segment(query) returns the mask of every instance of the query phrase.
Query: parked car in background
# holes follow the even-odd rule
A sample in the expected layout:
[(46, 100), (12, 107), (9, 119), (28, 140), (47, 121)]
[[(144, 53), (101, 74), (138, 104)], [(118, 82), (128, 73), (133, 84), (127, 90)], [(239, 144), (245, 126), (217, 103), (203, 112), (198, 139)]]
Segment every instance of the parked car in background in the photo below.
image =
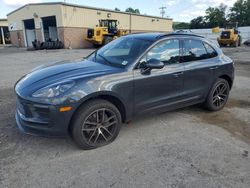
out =
[(162, 112), (201, 103), (207, 109), (213, 111), (221, 110), (227, 102), (234, 78), (234, 68), (233, 61), (222, 53), (218, 46), (205, 38), (192, 34), (179, 32), (170, 34), (158, 33), (133, 34), (121, 37), (113, 41), (91, 54), (86, 58), (80, 61), (61, 62), (40, 67), (27, 74), (17, 82), (15, 89), (17, 96), (16, 121), (20, 130), (29, 134), (52, 137), (70, 135), (79, 147), (85, 149), (93, 149), (111, 143), (117, 136), (123, 123), (130, 121), (133, 117), (141, 114)]

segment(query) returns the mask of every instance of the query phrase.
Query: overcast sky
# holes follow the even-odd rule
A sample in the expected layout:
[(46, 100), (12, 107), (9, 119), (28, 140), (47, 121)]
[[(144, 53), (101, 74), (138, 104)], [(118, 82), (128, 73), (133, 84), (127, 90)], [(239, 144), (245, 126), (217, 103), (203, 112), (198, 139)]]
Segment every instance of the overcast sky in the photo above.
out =
[[(66, 0), (66, 2), (76, 4), (97, 7), (102, 8), (113, 9), (116, 7), (122, 10), (124, 10), (128, 7), (138, 8), (141, 12), (143, 14), (151, 15), (160, 16), (160, 11), (159, 7), (163, 6), (167, 7), (166, 11), (166, 15), (174, 19), (174, 21), (183, 21), (188, 22), (192, 19), (198, 16), (203, 16), (207, 7), (212, 6), (218, 6), (221, 2), (229, 6), (232, 6), (236, 0)], [(6, 18), (6, 14), (25, 4), (29, 3), (48, 2), (54, 2), (49, 0), (0, 0), (0, 18)], [(61, 1), (59, 0), (53, 0), (56, 1)]]

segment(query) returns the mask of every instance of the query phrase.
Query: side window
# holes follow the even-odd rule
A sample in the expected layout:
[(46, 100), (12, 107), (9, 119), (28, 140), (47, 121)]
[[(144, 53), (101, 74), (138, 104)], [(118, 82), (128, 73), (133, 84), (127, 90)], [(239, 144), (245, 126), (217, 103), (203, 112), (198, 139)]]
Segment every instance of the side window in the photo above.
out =
[(207, 57), (207, 52), (202, 42), (203, 41), (189, 39), (188, 40), (184, 40), (183, 47), (183, 61), (186, 62), (194, 61), (199, 60), (206, 59)]
[(146, 56), (146, 60), (155, 59), (162, 61), (165, 64), (172, 64), (179, 63), (180, 55), (179, 40), (175, 39), (171, 39), (169, 40), (168, 40), (161, 42), (154, 47), (148, 52)]
[(204, 41), (204, 45), (207, 51), (207, 58), (212, 58), (217, 56), (218, 55), (216, 51), (215, 51), (213, 47), (212, 47), (208, 44), (205, 42)]

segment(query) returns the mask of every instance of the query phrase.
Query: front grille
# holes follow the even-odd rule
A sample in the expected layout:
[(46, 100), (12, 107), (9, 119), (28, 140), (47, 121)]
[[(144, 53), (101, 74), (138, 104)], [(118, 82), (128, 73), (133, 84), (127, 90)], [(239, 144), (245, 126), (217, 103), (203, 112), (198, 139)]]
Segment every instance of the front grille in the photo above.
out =
[(33, 118), (40, 119), (44, 121), (48, 121), (49, 120), (49, 116), (50, 110), (49, 112), (49, 107), (45, 105), (43, 105), (32, 103), (28, 101), (22, 99), (18, 97), (17, 102), (17, 110), (26, 118)]
[(229, 31), (225, 31), (221, 33), (221, 39), (230, 39), (230, 32)]
[(41, 119), (41, 117), (46, 120), (50, 119), (49, 118), (49, 108), (47, 106), (33, 105), (33, 109), (35, 116), (40, 117)]
[(97, 32), (96, 30), (96, 36), (100, 36), (101, 32), (99, 29)]
[(32, 118), (32, 114), (28, 103), (24, 102), (24, 100), (18, 99), (17, 102), (17, 108), (20, 113), (24, 116), (28, 118)]
[(94, 34), (94, 29), (88, 29), (87, 33), (87, 37), (90, 38), (92, 38)]

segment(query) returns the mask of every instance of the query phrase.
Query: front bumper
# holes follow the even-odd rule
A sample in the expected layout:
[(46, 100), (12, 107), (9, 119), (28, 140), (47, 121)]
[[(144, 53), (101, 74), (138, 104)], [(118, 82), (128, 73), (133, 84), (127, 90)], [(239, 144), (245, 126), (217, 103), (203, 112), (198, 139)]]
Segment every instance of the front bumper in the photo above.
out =
[(16, 123), (20, 131), (28, 134), (47, 137), (67, 137), (68, 135), (68, 130), (71, 118), (73, 113), (73, 108), (71, 111), (65, 112), (60, 112), (59, 109), (62, 106), (55, 106), (49, 105), (39, 104), (29, 101), (24, 100), (18, 97), (17, 102), (16, 113), (15, 117), (16, 119)]

